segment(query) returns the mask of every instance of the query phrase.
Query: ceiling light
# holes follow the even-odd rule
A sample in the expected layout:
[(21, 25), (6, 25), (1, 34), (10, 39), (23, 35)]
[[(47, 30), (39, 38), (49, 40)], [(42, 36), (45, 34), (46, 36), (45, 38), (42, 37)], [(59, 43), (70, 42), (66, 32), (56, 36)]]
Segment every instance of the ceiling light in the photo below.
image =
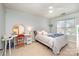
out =
[(49, 10), (49, 13), (53, 13), (53, 11), (51, 10)]
[(51, 6), (49, 6), (49, 9), (53, 9), (53, 7)]

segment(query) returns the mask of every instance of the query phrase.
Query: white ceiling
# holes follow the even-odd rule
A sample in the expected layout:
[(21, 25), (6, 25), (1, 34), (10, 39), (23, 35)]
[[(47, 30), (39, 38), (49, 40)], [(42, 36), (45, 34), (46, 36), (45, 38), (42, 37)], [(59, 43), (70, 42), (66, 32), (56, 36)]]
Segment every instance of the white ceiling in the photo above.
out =
[[(13, 9), (26, 12), (33, 13), (31, 14), (42, 16), (47, 18), (51, 18), (61, 15), (62, 13), (66, 13), (67, 14), (79, 11), (79, 7), (78, 9), (79, 4), (75, 3), (7, 3), (3, 5), (7, 8), (12, 9)], [(49, 6), (53, 6), (53, 10), (52, 8), (53, 12), (54, 13), (50, 14), (48, 13), (49, 9), (48, 8)]]

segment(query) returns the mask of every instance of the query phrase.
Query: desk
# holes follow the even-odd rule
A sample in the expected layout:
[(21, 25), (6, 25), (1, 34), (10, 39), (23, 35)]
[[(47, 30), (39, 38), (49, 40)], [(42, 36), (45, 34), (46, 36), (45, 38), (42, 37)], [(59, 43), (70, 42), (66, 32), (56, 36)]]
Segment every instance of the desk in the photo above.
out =
[[(5, 45), (4, 50), (4, 54), (6, 57), (7, 45), (8, 42), (6, 41), (9, 41), (9, 55), (11, 55), (11, 40), (13, 40), (14, 42), (14, 50), (15, 48), (16, 43), (15, 45), (15, 38), (18, 36), (16, 35), (9, 35), (11, 36), (7, 36), (2, 39), (2, 42), (3, 40), (5, 44), (4, 47)], [(29, 36), (29, 34), (24, 34), (25, 36)]]
[[(32, 43), (31, 40), (32, 42), (32, 38), (33, 38), (31, 34), (24, 34), (26, 38), (24, 41), (24, 43), (28, 44)], [(17, 37), (17, 35), (12, 35), (14, 38), (14, 42), (15, 42), (15, 37)], [(17, 44), (14, 43), (14, 47), (15, 49), (15, 45)], [(31, 41), (29, 41), (30, 39)]]

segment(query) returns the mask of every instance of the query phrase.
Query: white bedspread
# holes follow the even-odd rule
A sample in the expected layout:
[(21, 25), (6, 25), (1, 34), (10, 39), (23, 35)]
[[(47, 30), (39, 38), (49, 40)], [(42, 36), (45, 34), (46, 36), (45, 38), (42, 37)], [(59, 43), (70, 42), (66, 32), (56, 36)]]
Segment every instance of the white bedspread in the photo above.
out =
[(35, 38), (36, 40), (46, 45), (52, 49), (54, 53), (55, 54), (59, 54), (61, 48), (67, 44), (67, 40), (66, 40), (64, 35), (54, 38), (50, 37), (46, 35), (43, 35), (37, 34)]
[(50, 37), (43, 35), (39, 35), (39, 33), (36, 37), (36, 41), (37, 40), (51, 48), (53, 47), (53, 45), (54, 39), (51, 37)]

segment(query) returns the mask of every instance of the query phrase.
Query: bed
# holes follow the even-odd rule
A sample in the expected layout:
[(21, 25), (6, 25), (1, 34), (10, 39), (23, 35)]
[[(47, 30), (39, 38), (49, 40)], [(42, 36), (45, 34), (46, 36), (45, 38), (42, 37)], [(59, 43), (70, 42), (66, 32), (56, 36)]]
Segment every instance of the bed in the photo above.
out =
[(67, 40), (65, 35), (63, 34), (58, 34), (60, 33), (46, 35), (37, 33), (36, 37), (35, 35), (35, 40), (36, 40), (42, 43), (52, 49), (54, 54), (57, 55), (60, 53), (61, 48), (62, 48), (67, 45)]

